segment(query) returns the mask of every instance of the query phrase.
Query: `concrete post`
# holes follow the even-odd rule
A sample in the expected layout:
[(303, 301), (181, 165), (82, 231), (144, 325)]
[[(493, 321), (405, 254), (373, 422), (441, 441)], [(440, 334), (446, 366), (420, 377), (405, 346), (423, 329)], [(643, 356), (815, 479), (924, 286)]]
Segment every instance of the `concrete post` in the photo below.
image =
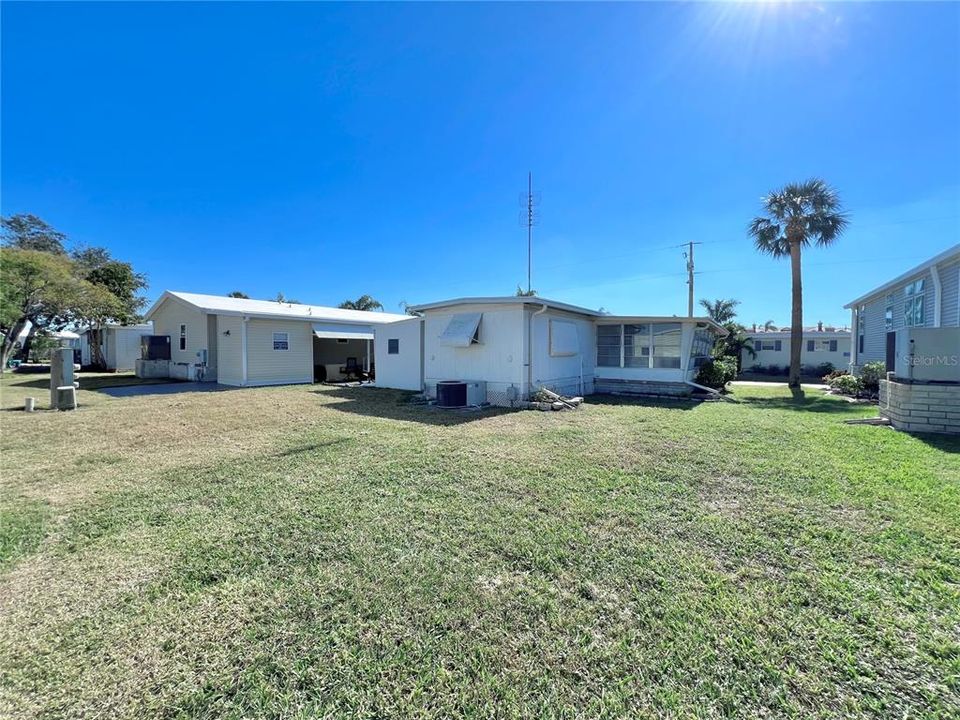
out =
[(59, 409), (59, 403), (58, 387), (74, 384), (73, 350), (69, 348), (58, 348), (52, 351), (51, 358), (50, 389), (50, 409)]

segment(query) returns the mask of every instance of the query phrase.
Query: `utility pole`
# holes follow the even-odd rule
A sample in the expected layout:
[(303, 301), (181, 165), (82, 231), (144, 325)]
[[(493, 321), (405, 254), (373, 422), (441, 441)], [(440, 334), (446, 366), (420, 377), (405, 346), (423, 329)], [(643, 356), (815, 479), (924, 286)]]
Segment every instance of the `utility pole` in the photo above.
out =
[(694, 301), (694, 276), (695, 272), (694, 259), (694, 245), (702, 243), (692, 241), (688, 243), (688, 251), (683, 255), (687, 259), (688, 285), (688, 317), (693, 317)]

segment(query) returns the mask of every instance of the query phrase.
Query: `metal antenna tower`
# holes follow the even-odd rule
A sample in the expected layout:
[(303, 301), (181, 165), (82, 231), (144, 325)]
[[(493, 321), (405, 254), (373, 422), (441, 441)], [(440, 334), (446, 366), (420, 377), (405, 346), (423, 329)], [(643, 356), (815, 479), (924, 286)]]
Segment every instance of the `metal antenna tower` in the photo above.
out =
[(528, 248), (528, 277), (527, 292), (529, 295), (532, 291), (532, 230), (535, 225), (539, 224), (539, 216), (540, 194), (533, 191), (532, 180), (532, 172), (528, 172), (528, 188), (526, 193), (521, 193), (519, 200), (523, 210), (520, 214), (519, 219), (521, 226), (526, 226), (527, 230)]

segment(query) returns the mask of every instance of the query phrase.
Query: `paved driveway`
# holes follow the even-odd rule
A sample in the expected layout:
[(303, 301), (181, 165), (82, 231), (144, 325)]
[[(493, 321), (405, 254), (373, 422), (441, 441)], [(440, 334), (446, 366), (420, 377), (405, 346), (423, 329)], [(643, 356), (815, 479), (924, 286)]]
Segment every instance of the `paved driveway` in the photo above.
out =
[(127, 397), (147, 395), (171, 394), (193, 392), (210, 392), (225, 391), (233, 388), (215, 383), (181, 382), (174, 382), (170, 383), (147, 384), (98, 389), (98, 392), (114, 397)]

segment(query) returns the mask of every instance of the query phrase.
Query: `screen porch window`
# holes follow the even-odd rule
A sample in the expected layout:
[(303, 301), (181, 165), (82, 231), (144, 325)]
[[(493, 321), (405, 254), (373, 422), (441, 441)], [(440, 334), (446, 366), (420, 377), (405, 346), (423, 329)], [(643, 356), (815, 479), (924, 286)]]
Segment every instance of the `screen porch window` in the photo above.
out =
[(273, 332), (273, 351), (285, 351), (289, 350), (289, 334), (286, 332)]
[(714, 338), (710, 330), (698, 328), (695, 332), (691, 349), (691, 358), (693, 362), (693, 367), (698, 368), (710, 359), (714, 344)]
[(681, 365), (681, 341), (682, 327), (680, 323), (654, 323), (653, 328), (653, 368), (672, 368), (679, 369)]
[(186, 324), (180, 324), (179, 329), (179, 349), (182, 351), (186, 350), (186, 332), (187, 328)]
[(924, 311), (924, 281), (921, 279), (907, 285), (905, 289), (904, 318), (905, 325), (909, 327), (923, 326), (925, 324)]
[(650, 324), (625, 324), (623, 328), (623, 367), (649, 367), (650, 347)]
[(601, 367), (621, 367), (621, 342), (622, 326), (618, 324), (616, 325), (597, 325), (597, 365)]
[(679, 369), (681, 365), (681, 347), (682, 323), (645, 323), (641, 324), (602, 324), (597, 326), (597, 367), (648, 368), (668, 368)]

